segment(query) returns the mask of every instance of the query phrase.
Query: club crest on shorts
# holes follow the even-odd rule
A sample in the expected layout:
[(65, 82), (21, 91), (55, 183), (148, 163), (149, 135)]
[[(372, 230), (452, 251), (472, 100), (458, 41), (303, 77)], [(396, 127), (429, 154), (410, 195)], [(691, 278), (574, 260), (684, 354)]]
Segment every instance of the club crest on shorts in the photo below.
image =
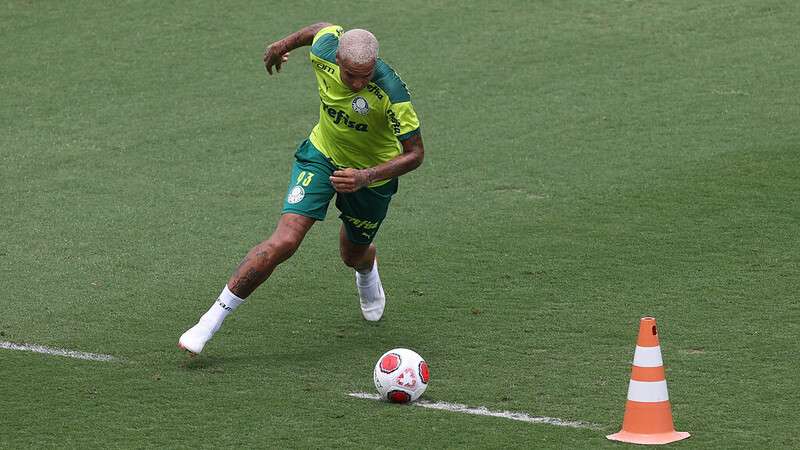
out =
[(290, 192), (287, 197), (287, 202), (290, 204), (295, 204), (300, 202), (304, 198), (305, 194), (303, 187), (299, 186), (294, 186)]
[(367, 115), (369, 111), (369, 105), (367, 101), (364, 97), (360, 96), (356, 96), (352, 102), (352, 109), (357, 113), (363, 116)]

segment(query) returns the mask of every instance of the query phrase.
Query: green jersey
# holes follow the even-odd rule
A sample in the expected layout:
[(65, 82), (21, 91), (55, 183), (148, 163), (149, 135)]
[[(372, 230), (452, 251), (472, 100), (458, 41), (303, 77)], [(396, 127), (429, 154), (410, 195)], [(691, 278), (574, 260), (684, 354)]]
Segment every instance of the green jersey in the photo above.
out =
[[(359, 92), (352, 92), (340, 79), (340, 70), (335, 58), (342, 30), (340, 26), (329, 26), (319, 31), (314, 37), (310, 53), (310, 58), (316, 76), (321, 103), (319, 123), (314, 127), (309, 138), (315, 147), (339, 167), (368, 168), (390, 160), (402, 153), (401, 141), (419, 133), (419, 121), (411, 102), (407, 87), (392, 68), (378, 57), (375, 72), (369, 84)], [(373, 185), (384, 184), (388, 179)]]

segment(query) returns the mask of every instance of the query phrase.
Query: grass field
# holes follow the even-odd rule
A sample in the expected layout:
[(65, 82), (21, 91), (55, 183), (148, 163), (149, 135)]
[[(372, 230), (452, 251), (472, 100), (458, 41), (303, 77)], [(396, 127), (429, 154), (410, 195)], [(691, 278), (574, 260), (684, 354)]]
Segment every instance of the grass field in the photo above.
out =
[[(621, 423), (639, 317), (657, 317), (676, 427), (693, 435), (675, 448), (800, 448), (797, 361), (800, 326), (800, 76), (800, 5), (790, 0), (669, 1), (521, 1), (457, 4), (438, 0), (376, 3), (87, 1), (1, 1), (0, 25), (0, 340), (115, 355), (117, 362), (95, 362), (0, 349), (0, 448), (54, 447), (123, 448), (253, 447), (276, 448), (621, 448), (606, 439)], [(177, 337), (206, 310), (246, 251), (270, 233), (278, 218), (295, 149), (317, 121), (318, 101), (306, 51), (297, 51), (279, 76), (268, 78), (260, 62), (265, 44), (321, 20), (373, 30), (381, 42), (381, 53), (410, 86), (427, 150), (424, 166), (403, 178), (377, 242), (389, 304), (383, 321), (369, 325), (360, 318), (351, 272), (338, 261), (336, 209), (312, 230), (300, 250), (232, 316), (199, 358), (189, 359), (175, 348)], [(380, 403), (348, 397), (349, 392), (373, 392), (371, 369), (380, 354), (397, 345), (414, 348), (430, 362), (432, 377), (425, 399), (596, 423), (601, 430), (563, 428)]]

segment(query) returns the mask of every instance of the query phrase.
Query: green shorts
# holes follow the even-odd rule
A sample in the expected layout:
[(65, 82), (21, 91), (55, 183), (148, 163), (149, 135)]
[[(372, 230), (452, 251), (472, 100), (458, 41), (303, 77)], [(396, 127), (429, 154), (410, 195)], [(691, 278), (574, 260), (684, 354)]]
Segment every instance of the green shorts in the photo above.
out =
[(363, 188), (353, 193), (337, 193), (328, 178), (338, 168), (307, 139), (297, 149), (291, 177), (282, 212), (299, 214), (318, 220), (324, 220), (331, 200), (336, 193), (336, 206), (340, 213), (339, 217), (343, 222), (348, 240), (354, 243), (365, 245), (372, 242), (382, 222), (386, 216), (392, 195), (397, 192), (399, 181), (395, 178), (381, 186)]

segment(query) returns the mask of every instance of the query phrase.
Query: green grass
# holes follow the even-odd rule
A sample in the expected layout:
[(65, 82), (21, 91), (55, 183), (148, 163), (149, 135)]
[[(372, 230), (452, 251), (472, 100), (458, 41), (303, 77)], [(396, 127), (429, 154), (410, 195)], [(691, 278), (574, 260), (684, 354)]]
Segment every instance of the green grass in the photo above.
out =
[[(3, 2), (0, 11), (0, 281), (0, 339), (116, 355), (125, 361), (105, 364), (0, 349), (0, 447), (183, 448), (208, 447), (615, 448), (604, 436), (620, 427), (638, 319), (649, 314), (658, 318), (676, 427), (694, 435), (683, 448), (797, 448), (796, 361), (800, 331), (800, 177), (797, 27), (800, 9), (793, 1), (657, 2), (629, 0), (478, 3), (457, 7), (447, 2), (342, 4), (237, 2)], [(336, 214), (315, 226), (298, 252), (229, 319), (202, 356), (190, 361), (175, 348), (176, 339), (209, 305), (247, 249), (271, 233), (285, 192), (294, 149), (316, 122), (318, 99), (305, 51), (295, 51), (281, 75), (268, 79), (260, 62), (264, 44), (319, 20), (371, 29), (381, 41), (381, 53), (409, 85), (422, 122), (427, 154), (423, 167), (405, 177), (377, 241), (389, 304), (385, 320), (371, 325), (360, 320), (351, 273), (338, 261)], [(415, 347), (431, 364), (432, 380), (426, 399), (598, 423), (603, 430), (579, 430), (382, 404), (346, 397), (349, 391), (372, 391), (371, 368), (380, 353), (395, 346)]]

